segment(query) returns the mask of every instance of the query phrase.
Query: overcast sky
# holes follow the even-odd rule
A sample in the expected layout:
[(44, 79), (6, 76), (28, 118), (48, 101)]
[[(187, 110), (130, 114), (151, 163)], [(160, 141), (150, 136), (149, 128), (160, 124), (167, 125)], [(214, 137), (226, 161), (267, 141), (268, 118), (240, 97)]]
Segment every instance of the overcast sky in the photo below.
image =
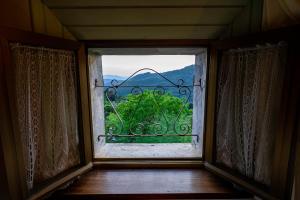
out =
[(125, 76), (127, 77), (132, 74), (136, 71), (142, 68), (151, 68), (159, 72), (163, 72), (182, 68), (189, 65), (194, 64), (195, 60), (195, 55), (124, 55), (106, 55), (102, 57), (102, 65), (103, 63), (102, 69), (104, 75), (114, 75)]

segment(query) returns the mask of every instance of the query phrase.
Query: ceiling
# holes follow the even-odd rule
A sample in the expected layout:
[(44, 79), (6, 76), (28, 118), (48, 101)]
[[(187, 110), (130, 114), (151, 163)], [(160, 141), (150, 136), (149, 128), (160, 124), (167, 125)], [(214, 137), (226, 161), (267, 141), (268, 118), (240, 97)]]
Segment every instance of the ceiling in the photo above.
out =
[(55, 14), (64, 25), (80, 40), (103, 40), (126, 39), (214, 39), (220, 36), (236, 17), (248, 4), (248, 0), (44, 0), (44, 2)]

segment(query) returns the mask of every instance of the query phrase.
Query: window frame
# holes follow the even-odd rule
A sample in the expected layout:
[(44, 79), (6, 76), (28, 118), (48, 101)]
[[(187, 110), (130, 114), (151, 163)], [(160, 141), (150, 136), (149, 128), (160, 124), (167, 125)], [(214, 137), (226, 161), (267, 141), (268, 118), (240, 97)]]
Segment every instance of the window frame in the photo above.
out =
[[(82, 41), (85, 43), (86, 49), (95, 48), (207, 48), (207, 62), (209, 57), (209, 50), (210, 44), (213, 40), (200, 39), (188, 40), (180, 40), (173, 40), (94, 40)], [(100, 166), (113, 163), (124, 166), (132, 165), (133, 166), (137, 166), (150, 167), (162, 165), (171, 166), (173, 162), (175, 166), (189, 166), (193, 167), (195, 164), (199, 166), (199, 163), (202, 167), (205, 152), (205, 134), (207, 98), (207, 85), (209, 85), (208, 81), (208, 61), (207, 64), (206, 83), (207, 81), (205, 99), (203, 138), (202, 158), (139, 158), (95, 158), (93, 153), (93, 159), (94, 165)], [(91, 108), (91, 101), (89, 101), (89, 107)], [(90, 92), (89, 90), (89, 100), (91, 99)], [(93, 136), (92, 130), (91, 126), (91, 133)], [(90, 120), (92, 117), (90, 114)], [(94, 149), (92, 145), (93, 151), (94, 153)], [(144, 162), (143, 166), (141, 164)], [(92, 121), (90, 124), (92, 125)]]

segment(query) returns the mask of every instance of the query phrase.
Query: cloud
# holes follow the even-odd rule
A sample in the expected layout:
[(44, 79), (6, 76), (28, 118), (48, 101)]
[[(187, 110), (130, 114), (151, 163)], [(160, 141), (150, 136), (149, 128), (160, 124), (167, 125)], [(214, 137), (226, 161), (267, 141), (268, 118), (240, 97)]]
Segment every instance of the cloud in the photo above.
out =
[(128, 76), (132, 74), (136, 71), (142, 68), (151, 68), (159, 72), (163, 72), (182, 68), (195, 63), (195, 55), (103, 55), (102, 58), (102, 69), (104, 75), (111, 75)]

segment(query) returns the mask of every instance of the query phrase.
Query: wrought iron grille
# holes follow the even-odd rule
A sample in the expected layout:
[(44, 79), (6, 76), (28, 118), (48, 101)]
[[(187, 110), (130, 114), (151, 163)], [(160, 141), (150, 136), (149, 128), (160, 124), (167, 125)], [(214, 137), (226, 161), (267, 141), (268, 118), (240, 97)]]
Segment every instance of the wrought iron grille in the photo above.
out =
[[(197, 143), (199, 139), (199, 134), (192, 134), (192, 117), (190, 122), (183, 121), (185, 113), (187, 107), (191, 108), (193, 99), (193, 88), (196, 87), (204, 88), (201, 78), (198, 82), (200, 84), (194, 84), (195, 80), (191, 80), (191, 84), (186, 84), (183, 79), (179, 79), (175, 82), (158, 72), (150, 68), (143, 68), (134, 73), (121, 83), (116, 80), (111, 80), (110, 85), (100, 85), (96, 79), (95, 82), (95, 87), (100, 87), (104, 88), (104, 97), (107, 105), (114, 114), (116, 120), (114, 124), (109, 123), (105, 123), (105, 134), (98, 135), (98, 141), (101, 137), (105, 137), (111, 140), (114, 140), (119, 137), (128, 137), (132, 138), (137, 137), (172, 137), (176, 136), (185, 137), (196, 137)], [(154, 117), (154, 116), (137, 122), (133, 122), (129, 120), (124, 120), (123, 117), (118, 110), (118, 104), (120, 100), (126, 101), (126, 98), (124, 94), (128, 95), (135, 100), (135, 106), (128, 110), (127, 117), (136, 115), (142, 112), (147, 112), (142, 105), (145, 100), (146, 94), (148, 103), (150, 95), (150, 103), (152, 103), (153, 109), (158, 109), (159, 116)], [(132, 85), (131, 80), (140, 72), (146, 70), (152, 72), (165, 81), (164, 83), (159, 85), (155, 83), (144, 84), (144, 81), (140, 81), (138, 85)], [(164, 105), (161, 101), (162, 94), (163, 95), (175, 96), (181, 99), (181, 105), (176, 113), (167, 113), (168, 111), (164, 109)], [(172, 115), (172, 120), (170, 119), (170, 115)]]

